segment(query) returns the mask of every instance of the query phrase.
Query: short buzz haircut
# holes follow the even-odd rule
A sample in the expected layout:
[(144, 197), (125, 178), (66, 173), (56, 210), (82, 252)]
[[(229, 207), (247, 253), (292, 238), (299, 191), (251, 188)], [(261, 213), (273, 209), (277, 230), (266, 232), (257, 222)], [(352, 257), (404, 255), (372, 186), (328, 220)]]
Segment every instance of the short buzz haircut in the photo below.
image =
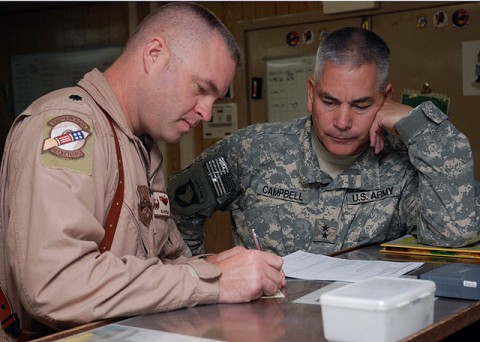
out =
[(358, 68), (364, 65), (374, 63), (376, 66), (376, 82), (378, 90), (383, 92), (387, 86), (390, 61), (390, 49), (381, 37), (369, 30), (355, 27), (346, 27), (333, 32), (326, 37), (320, 44), (317, 53), (314, 78), (316, 82), (323, 71), (324, 66), (327, 61), (339, 66), (344, 66), (354, 68)]
[(238, 67), (240, 63), (240, 50), (234, 38), (230, 32), (215, 14), (202, 5), (191, 2), (171, 2), (158, 8), (149, 14), (141, 23), (135, 32), (128, 41), (125, 47), (125, 53), (135, 47), (145, 43), (151, 37), (157, 34), (161, 34), (166, 40), (174, 52), (182, 49), (186, 51), (190, 48), (194, 48), (194, 44), (201, 44), (211, 38), (212, 34), (218, 34), (223, 41), (232, 59)]

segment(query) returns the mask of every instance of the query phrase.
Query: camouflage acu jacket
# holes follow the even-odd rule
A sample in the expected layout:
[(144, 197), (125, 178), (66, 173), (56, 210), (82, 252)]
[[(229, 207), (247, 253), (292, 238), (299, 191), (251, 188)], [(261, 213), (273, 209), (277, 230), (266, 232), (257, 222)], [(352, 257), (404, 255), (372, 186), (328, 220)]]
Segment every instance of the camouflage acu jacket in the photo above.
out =
[(344, 248), (386, 241), (408, 233), (415, 233), (419, 240), (427, 244), (446, 246), (461, 246), (478, 240), (480, 192), (479, 184), (474, 178), (472, 154), (468, 139), (452, 125), (446, 116), (429, 101), (417, 107), (396, 125), (399, 138), (385, 132), (385, 149), (376, 156), (371, 148), (366, 148), (354, 164), (334, 179), (322, 171), (311, 143), (312, 123), (310, 116), (288, 122), (258, 124), (247, 127), (224, 139), (202, 153), (190, 166), (174, 175), (169, 179), (169, 193), (175, 202), (173, 206), (174, 218), (184, 238), (194, 254), (203, 253), (203, 221), (216, 210), (230, 210), (235, 244), (253, 248), (251, 228), (255, 229), (265, 250), (284, 255), (300, 250), (322, 254), (327, 254)]

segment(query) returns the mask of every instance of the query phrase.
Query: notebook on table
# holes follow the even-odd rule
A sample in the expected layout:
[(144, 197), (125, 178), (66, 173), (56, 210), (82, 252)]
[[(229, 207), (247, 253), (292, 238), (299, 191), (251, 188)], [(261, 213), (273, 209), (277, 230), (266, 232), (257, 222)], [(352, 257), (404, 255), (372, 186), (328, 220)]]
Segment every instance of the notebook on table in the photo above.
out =
[(380, 252), (384, 253), (399, 254), (421, 255), (463, 258), (467, 258), (480, 259), (480, 242), (464, 247), (451, 248), (445, 247), (438, 247), (426, 245), (419, 243), (415, 236), (409, 234), (388, 242), (382, 243)]

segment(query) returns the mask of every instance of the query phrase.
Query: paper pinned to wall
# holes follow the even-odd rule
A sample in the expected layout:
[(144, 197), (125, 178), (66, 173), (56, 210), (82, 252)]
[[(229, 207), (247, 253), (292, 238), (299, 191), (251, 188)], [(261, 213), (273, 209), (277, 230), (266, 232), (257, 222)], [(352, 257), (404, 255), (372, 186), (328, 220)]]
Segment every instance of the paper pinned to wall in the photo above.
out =
[(94, 68), (98, 68), (102, 72), (106, 70), (120, 54), (124, 47), (102, 47), (102, 48), (47, 52), (12, 56), (12, 72), (15, 112), (16, 116), (26, 109), (31, 102), (44, 95), (54, 90), (75, 85), (85, 74)]
[(270, 60), (266, 61), (267, 84), (266, 88), (267, 92), (267, 116), (269, 122), (282, 121), (286, 121), (300, 117), (308, 114), (307, 105), (308, 91), (307, 84), (309, 76), (313, 76), (316, 56), (312, 56), (294, 57), (290, 58)]
[(480, 40), (475, 41), (466, 41), (462, 42), (462, 46), (463, 82), (463, 96), (480, 95)]

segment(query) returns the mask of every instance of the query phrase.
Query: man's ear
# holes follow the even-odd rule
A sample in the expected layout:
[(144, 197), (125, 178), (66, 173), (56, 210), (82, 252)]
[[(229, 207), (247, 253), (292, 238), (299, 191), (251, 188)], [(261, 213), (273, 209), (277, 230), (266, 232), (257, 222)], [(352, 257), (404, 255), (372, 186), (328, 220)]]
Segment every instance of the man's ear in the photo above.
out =
[(312, 113), (313, 107), (313, 102), (314, 94), (315, 90), (313, 77), (309, 77), (308, 82), (308, 93), (307, 104), (307, 108), (310, 113)]
[(388, 83), (385, 89), (384, 96), (387, 99), (392, 99), (394, 87), (392, 83)]
[(144, 68), (146, 73), (151, 73), (154, 68), (165, 65), (168, 60), (169, 56), (168, 48), (164, 39), (159, 37), (154, 37), (149, 40), (145, 46), (143, 54), (143, 58)]

